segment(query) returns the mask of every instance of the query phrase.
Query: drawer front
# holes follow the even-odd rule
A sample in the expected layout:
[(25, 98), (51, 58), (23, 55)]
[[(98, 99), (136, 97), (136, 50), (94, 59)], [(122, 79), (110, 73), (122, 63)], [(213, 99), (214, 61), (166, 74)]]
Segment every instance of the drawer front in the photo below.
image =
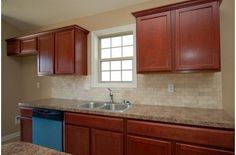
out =
[(171, 142), (160, 140), (153, 139), (141, 137), (136, 136), (132, 136), (128, 135), (127, 138), (127, 155), (171, 155)]
[(203, 128), (174, 125), (158, 123), (146, 122), (142, 121), (128, 120), (127, 123), (127, 132), (131, 134), (134, 134), (148, 136), (178, 141), (194, 143), (204, 145), (220, 147), (224, 148), (233, 149), (234, 147), (234, 131), (230, 131), (214, 129)]
[(65, 112), (64, 117), (65, 123), (77, 125), (90, 127), (94, 128), (98, 128), (108, 130), (118, 131), (122, 132), (124, 127), (124, 123), (123, 119), (116, 118), (112, 118), (100, 116), (90, 115), (74, 113)]
[(32, 117), (32, 109), (30, 108), (21, 108), (20, 111), (21, 117)]
[(36, 52), (37, 50), (37, 45), (36, 38), (30, 38), (28, 39), (22, 39), (21, 42), (21, 53), (24, 53), (22, 54), (27, 53)]
[(176, 155), (234, 155), (234, 152), (227, 151), (215, 149), (203, 147), (190, 145), (184, 144), (176, 144)]

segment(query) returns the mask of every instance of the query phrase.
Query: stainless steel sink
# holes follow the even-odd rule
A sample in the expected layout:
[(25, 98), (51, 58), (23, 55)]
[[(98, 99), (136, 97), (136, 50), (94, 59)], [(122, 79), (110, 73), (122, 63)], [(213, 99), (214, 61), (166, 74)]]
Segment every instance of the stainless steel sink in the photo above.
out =
[(92, 109), (102, 107), (106, 105), (105, 103), (97, 102), (88, 102), (90, 103), (86, 103), (79, 106), (81, 108)]
[(107, 103), (103, 102), (105, 103), (101, 102), (87, 102), (89, 103), (85, 103), (79, 106), (80, 108), (94, 110), (92, 109), (96, 110), (94, 109), (99, 110), (104, 110), (114, 112), (123, 112), (131, 107), (129, 106), (131, 105), (118, 103), (116, 104)]
[(124, 104), (106, 104), (105, 106), (101, 107), (102, 110), (106, 110), (116, 112), (122, 112), (130, 108), (130, 105)]

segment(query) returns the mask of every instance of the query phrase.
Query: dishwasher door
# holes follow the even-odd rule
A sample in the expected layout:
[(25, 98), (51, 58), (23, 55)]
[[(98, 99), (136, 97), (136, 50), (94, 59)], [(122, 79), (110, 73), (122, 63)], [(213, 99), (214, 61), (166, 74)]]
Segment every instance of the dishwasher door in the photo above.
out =
[(33, 123), (32, 127), (33, 133), (32, 133), (33, 138), (32, 139), (34, 144), (40, 145), (46, 147), (60, 151), (63, 151), (63, 111), (44, 109), (33, 109)]

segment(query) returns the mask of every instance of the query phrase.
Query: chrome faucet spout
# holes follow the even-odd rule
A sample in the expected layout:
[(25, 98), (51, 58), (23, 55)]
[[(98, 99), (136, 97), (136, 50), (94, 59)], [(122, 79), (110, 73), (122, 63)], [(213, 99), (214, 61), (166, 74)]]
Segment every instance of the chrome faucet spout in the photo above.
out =
[(113, 97), (113, 93), (111, 89), (109, 88), (108, 89), (109, 91), (110, 101), (113, 105), (114, 102)]

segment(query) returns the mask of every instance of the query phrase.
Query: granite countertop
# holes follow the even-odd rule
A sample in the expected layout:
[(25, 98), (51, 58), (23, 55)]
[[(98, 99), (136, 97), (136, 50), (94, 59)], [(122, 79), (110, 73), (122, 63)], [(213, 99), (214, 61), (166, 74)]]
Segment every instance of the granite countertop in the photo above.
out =
[(55, 151), (55, 150), (44, 147), (43, 147), (29, 143), (23, 142), (12, 142), (14, 143), (10, 143), (2, 145), (2, 155), (13, 155), (11, 154), (18, 155), (71, 155), (63, 152), (61, 152)]
[(234, 129), (234, 122), (233, 118), (228, 115), (224, 110), (209, 109), (195, 108), (177, 107), (169, 106), (145, 105), (137, 104), (132, 104), (131, 108), (123, 112), (112, 112), (101, 110), (92, 110), (80, 108), (79, 105), (90, 101), (77, 100), (61, 99), (42, 99), (29, 102), (25, 102), (19, 103), (19, 107), (33, 107), (53, 109), (74, 112), (78, 112), (90, 114), (96, 114), (101, 115), (127, 118), (144, 120), (161, 122), (178, 124), (198, 126), (207, 127), (219, 128), (230, 129)]

